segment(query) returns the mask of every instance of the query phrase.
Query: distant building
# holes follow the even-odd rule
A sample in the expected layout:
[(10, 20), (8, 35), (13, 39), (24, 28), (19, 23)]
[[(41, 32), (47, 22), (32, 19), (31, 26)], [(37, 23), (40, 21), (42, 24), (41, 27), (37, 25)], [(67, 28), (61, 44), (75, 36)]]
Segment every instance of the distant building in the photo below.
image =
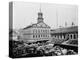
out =
[(51, 30), (51, 36), (54, 42), (59, 42), (57, 41), (61, 42), (59, 41), (63, 42), (67, 42), (65, 41), (69, 42), (67, 41), (73, 41), (73, 40), (77, 41), (78, 44), (78, 26), (71, 26), (73, 27), (60, 28), (53, 30)]
[(21, 40), (26, 41), (24, 42), (29, 41), (46, 41), (50, 40), (51, 37), (50, 32), (50, 26), (48, 26), (48, 25), (44, 23), (43, 14), (40, 9), (40, 12), (38, 14), (37, 23), (30, 25), (20, 30), (21, 35), (22, 35), (20, 39)]

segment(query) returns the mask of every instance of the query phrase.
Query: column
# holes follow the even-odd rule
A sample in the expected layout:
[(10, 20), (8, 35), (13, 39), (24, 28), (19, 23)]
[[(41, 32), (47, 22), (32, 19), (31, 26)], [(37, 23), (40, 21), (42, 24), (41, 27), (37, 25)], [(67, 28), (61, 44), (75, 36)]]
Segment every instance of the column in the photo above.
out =
[(62, 34), (62, 39), (64, 39), (64, 36)]
[(61, 39), (61, 36), (59, 34), (59, 39)]
[(78, 34), (76, 32), (75, 36), (77, 40), (78, 38)]
[(69, 39), (71, 39), (71, 34), (69, 34)]
[(72, 39), (74, 39), (74, 34), (72, 34)]
[(71, 34), (69, 34), (69, 39), (71, 39)]

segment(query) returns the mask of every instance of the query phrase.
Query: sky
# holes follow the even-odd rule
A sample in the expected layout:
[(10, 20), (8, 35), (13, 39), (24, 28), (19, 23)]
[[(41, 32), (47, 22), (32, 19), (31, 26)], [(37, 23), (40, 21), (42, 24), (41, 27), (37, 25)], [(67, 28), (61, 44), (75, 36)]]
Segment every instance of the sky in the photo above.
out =
[(78, 25), (78, 9), (77, 5), (72, 5), (60, 4), (56, 4), (52, 3), (54, 4), (50, 3), (37, 3), (23, 2), (13, 2), (13, 28), (16, 29), (20, 29), (28, 26), (29, 25), (36, 23), (37, 23), (38, 13), (40, 10), (41, 7), (41, 11), (43, 14), (44, 22), (48, 25), (53, 29), (58, 28), (60, 26), (65, 27), (65, 21), (67, 23), (67, 27), (71, 26), (71, 25), (73, 21), (75, 25)]

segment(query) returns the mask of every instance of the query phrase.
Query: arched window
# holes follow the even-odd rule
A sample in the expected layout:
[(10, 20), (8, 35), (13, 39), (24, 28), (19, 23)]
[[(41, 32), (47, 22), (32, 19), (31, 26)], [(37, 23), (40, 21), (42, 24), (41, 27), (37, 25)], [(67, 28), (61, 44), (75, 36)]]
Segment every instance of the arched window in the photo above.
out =
[(37, 30), (34, 31), (37, 33)]
[(40, 38), (40, 35), (37, 36)]
[(55, 37), (56, 39), (56, 34)]
[(48, 35), (45, 36), (48, 37)]
[(74, 33), (74, 39), (76, 39), (76, 35)]
[(42, 33), (42, 30), (41, 31)]
[(47, 33), (47, 30), (44, 31)]
[(35, 30), (33, 30), (33, 33), (35, 33)]
[(45, 37), (45, 35), (42, 36)]
[(42, 35), (41, 36), (42, 38)]
[(65, 39), (65, 35), (63, 35), (63, 39)]
[(38, 33), (40, 33), (40, 30), (38, 30)]
[(33, 38), (35, 38), (35, 35), (33, 35)]
[(71, 38), (72, 40), (72, 36), (71, 34)]
[(42, 31), (45, 32), (45, 30)]

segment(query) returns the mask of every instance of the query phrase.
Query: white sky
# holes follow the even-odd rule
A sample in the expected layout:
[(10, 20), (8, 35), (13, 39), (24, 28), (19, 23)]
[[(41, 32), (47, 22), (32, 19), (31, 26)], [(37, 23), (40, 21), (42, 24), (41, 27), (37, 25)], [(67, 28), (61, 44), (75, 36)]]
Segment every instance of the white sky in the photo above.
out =
[[(57, 19), (58, 21), (58, 26), (62, 26), (65, 27), (65, 22), (67, 22), (67, 26), (71, 26), (71, 24), (73, 21), (75, 25), (78, 25), (78, 20), (77, 22), (78, 18), (78, 15), (77, 17), (78, 13), (78, 7), (75, 5), (66, 5), (56, 4), (44, 3), (34, 3), (20, 2), (14, 2), (13, 5), (13, 27), (14, 29), (18, 29), (23, 28), (31, 24), (36, 23), (37, 23), (37, 19), (38, 15), (36, 14), (38, 13), (40, 8), (40, 4), (41, 4), (41, 10), (43, 13), (44, 22), (50, 26), (50, 27), (54, 29), (55, 28), (57, 28)], [(56, 14), (57, 12), (57, 16)]]

